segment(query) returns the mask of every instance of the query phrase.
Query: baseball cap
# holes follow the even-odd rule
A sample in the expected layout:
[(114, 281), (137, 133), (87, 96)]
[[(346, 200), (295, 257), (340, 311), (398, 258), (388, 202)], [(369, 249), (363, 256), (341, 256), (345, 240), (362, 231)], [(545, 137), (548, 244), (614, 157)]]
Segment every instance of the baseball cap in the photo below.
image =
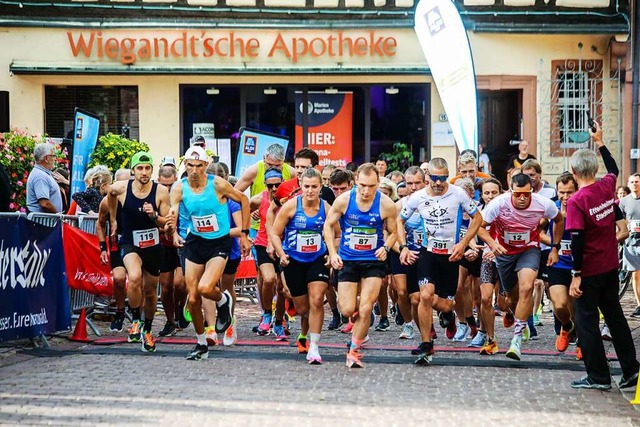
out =
[(198, 146), (192, 146), (192, 147), (188, 149), (186, 153), (185, 152), (184, 160), (200, 160), (205, 162), (209, 162), (208, 161), (207, 155), (204, 149)]
[(202, 135), (198, 135), (191, 144), (191, 146), (195, 146), (200, 145), (204, 146), (206, 144), (206, 140), (205, 139)]
[(135, 168), (137, 165), (142, 164), (148, 164), (153, 165), (153, 159), (151, 155), (147, 152), (142, 151), (135, 154), (134, 154), (131, 160), (131, 169)]
[(170, 156), (165, 156), (161, 161), (160, 167), (161, 166), (171, 165), (175, 167), (176, 166), (176, 162), (174, 157)]

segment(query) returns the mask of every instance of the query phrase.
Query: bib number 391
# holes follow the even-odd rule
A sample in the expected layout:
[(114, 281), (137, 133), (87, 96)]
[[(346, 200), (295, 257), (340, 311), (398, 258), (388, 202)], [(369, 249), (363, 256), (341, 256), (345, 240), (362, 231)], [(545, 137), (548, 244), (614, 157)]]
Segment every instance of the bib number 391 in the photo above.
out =
[(453, 247), (453, 240), (444, 240), (429, 238), (427, 246), (427, 250), (435, 254), (451, 254)]
[(154, 246), (160, 243), (159, 235), (159, 231), (157, 228), (142, 230), (133, 230), (133, 243), (135, 247), (144, 248)]

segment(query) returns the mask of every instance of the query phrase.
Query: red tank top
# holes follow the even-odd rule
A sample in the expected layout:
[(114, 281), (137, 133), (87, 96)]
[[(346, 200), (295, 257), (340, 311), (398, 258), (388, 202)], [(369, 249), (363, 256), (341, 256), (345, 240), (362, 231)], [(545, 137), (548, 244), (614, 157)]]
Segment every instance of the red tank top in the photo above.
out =
[(271, 202), (269, 198), (268, 190), (264, 190), (262, 193), (262, 199), (261, 204), (258, 211), (260, 216), (260, 227), (257, 234), (256, 239), (254, 243), (256, 246), (260, 246), (267, 247), (268, 243), (268, 239), (265, 227), (266, 222), (266, 218), (267, 212)]

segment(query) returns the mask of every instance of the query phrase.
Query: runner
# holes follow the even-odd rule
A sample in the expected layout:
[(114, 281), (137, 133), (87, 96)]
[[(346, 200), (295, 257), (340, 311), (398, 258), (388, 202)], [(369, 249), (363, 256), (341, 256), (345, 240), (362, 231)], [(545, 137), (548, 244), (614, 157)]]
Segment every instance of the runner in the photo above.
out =
[[(281, 208), (270, 231), (270, 240), (279, 259), (286, 281), (286, 292), (292, 296), (296, 311), (303, 319), (308, 318), (310, 346), (306, 357), (310, 364), (321, 364), (322, 360), (318, 348), (324, 316), (323, 301), (329, 279), (329, 270), (326, 264), (326, 247), (322, 239), (323, 227), (330, 205), (319, 197), (322, 184), (322, 175), (317, 170), (310, 168), (304, 171), (301, 181), (302, 194), (291, 199)], [(339, 230), (337, 223), (334, 228), (338, 236)], [(284, 238), (279, 237), (284, 233)]]
[(629, 224), (630, 236), (625, 242), (623, 250), (623, 260), (626, 270), (632, 272), (632, 285), (637, 308), (629, 316), (633, 318), (640, 318), (640, 174), (636, 173), (629, 176), (628, 181), (628, 186), (630, 190), (630, 194), (621, 199), (619, 205)]
[[(484, 226), (479, 231), (479, 236), (491, 249), (496, 256), (497, 266), (502, 288), (508, 295), (508, 302), (515, 315), (515, 325), (514, 336), (506, 356), (515, 360), (521, 360), (521, 341), (528, 339), (529, 330), (527, 319), (532, 315), (533, 301), (533, 288), (540, 262), (540, 249), (539, 228), (540, 220), (544, 218), (554, 221), (554, 242), (561, 242), (564, 219), (553, 201), (532, 191), (531, 180), (528, 175), (520, 173), (511, 178), (511, 192), (495, 197), (482, 212)], [(549, 255), (547, 265), (554, 265), (558, 260), (558, 251), (561, 243), (555, 243)], [(492, 223), (491, 234), (484, 228)]]
[(187, 238), (184, 244), (186, 261), (185, 266), (185, 278), (189, 295), (188, 303), (197, 338), (197, 344), (187, 356), (187, 360), (199, 360), (208, 358), (208, 349), (202, 310), (202, 297), (216, 301), (218, 315), (215, 327), (216, 332), (221, 333), (225, 332), (232, 322), (233, 299), (228, 291), (221, 292), (217, 285), (223, 273), (231, 248), (229, 213), (227, 204), (229, 198), (241, 204), (243, 227), (240, 243), (243, 253), (248, 253), (250, 246), (248, 239), (249, 213), (248, 201), (245, 195), (232, 187), (228, 182), (218, 177), (206, 174), (207, 158), (203, 148), (193, 146), (186, 153), (184, 159), (188, 176), (175, 184), (171, 191), (171, 220), (168, 227), (168, 232), (174, 235), (175, 244), (180, 245), (180, 236), (176, 233), (173, 219), (178, 217), (180, 205), (184, 206), (190, 219)]
[[(385, 262), (390, 248), (396, 242), (396, 217), (397, 213), (394, 203), (386, 196), (377, 191), (379, 180), (378, 171), (372, 163), (365, 163), (358, 168), (357, 176), (357, 188), (339, 196), (332, 206), (324, 226), (324, 237), (332, 267), (339, 271), (338, 276), (339, 285), (338, 290), (339, 302), (343, 315), (350, 316), (357, 310), (359, 314), (354, 326), (346, 362), (347, 367), (363, 367), (361, 348), (370, 326), (370, 321), (373, 305), (377, 298), (387, 269)], [(336, 251), (334, 226), (339, 222), (342, 232), (339, 249)], [(388, 233), (385, 241), (383, 238), (384, 229)], [(358, 305), (358, 294), (361, 298)]]
[[(431, 363), (434, 351), (431, 333), (433, 307), (440, 312), (440, 325), (446, 329), (446, 335), (450, 340), (455, 335), (456, 327), (453, 310), (459, 272), (459, 261), (462, 257), (469, 242), (475, 235), (481, 222), (481, 218), (474, 201), (461, 189), (448, 183), (449, 173), (447, 161), (441, 158), (434, 158), (429, 163), (428, 185), (424, 189), (414, 193), (410, 198), (400, 214), (400, 220), (404, 223), (409, 220), (415, 211), (419, 212), (422, 218), (425, 235), (418, 260), (418, 283), (420, 291), (420, 301), (418, 307), (418, 321), (421, 337), (418, 357), (414, 363), (422, 365)], [(401, 247), (400, 260), (403, 264), (410, 264), (416, 261), (415, 256), (404, 243), (404, 237), (400, 236)], [(467, 233), (460, 239), (460, 221), (463, 211), (472, 217)]]
[[(158, 227), (164, 227), (169, 208), (169, 194), (167, 189), (150, 180), (153, 170), (153, 160), (150, 154), (145, 152), (138, 152), (131, 158), (131, 168), (135, 178), (129, 182), (119, 181), (110, 186), (108, 201), (111, 235), (115, 237), (118, 229), (117, 220), (117, 208), (119, 203), (122, 207), (120, 219), (122, 223), (120, 231), (119, 247), (128, 278), (127, 294), (133, 322), (129, 330), (128, 342), (142, 342), (141, 347), (143, 352), (156, 352), (156, 346), (151, 330), (157, 304), (157, 287), (163, 254)], [(141, 322), (141, 306), (144, 307), (145, 320), (143, 328)]]

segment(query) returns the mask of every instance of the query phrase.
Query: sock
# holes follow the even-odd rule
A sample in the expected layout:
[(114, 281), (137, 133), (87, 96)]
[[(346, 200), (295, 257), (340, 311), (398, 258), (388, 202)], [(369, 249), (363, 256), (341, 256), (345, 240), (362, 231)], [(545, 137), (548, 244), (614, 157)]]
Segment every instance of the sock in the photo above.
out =
[(515, 321), (514, 336), (523, 335), (523, 331), (527, 325), (527, 321), (519, 319), (516, 318)]
[(477, 327), (477, 326), (476, 322), (475, 317), (471, 316), (466, 318), (466, 321), (470, 326)]
[(216, 301), (216, 306), (219, 307), (227, 303), (228, 299), (225, 293), (222, 293), (222, 296), (220, 300), (218, 301)]
[(201, 334), (196, 334), (197, 338), (197, 341), (198, 345), (203, 345), (207, 346), (206, 335), (205, 333)]
[(333, 309), (332, 310), (333, 317), (337, 317), (336, 318), (339, 316), (340, 316), (339, 310), (337, 308)]
[(151, 319), (146, 319), (145, 318), (143, 331), (146, 332), (151, 332), (152, 326), (153, 318)]
[(320, 340), (321, 334), (319, 333), (311, 333), (309, 334), (310, 340), (310, 346), (314, 347), (313, 346), (317, 347)]
[(358, 339), (352, 336), (351, 341), (351, 343), (350, 350), (362, 348), (361, 347), (364, 340)]
[(140, 319), (140, 307), (136, 308), (131, 308), (131, 312), (133, 321), (139, 321)]

